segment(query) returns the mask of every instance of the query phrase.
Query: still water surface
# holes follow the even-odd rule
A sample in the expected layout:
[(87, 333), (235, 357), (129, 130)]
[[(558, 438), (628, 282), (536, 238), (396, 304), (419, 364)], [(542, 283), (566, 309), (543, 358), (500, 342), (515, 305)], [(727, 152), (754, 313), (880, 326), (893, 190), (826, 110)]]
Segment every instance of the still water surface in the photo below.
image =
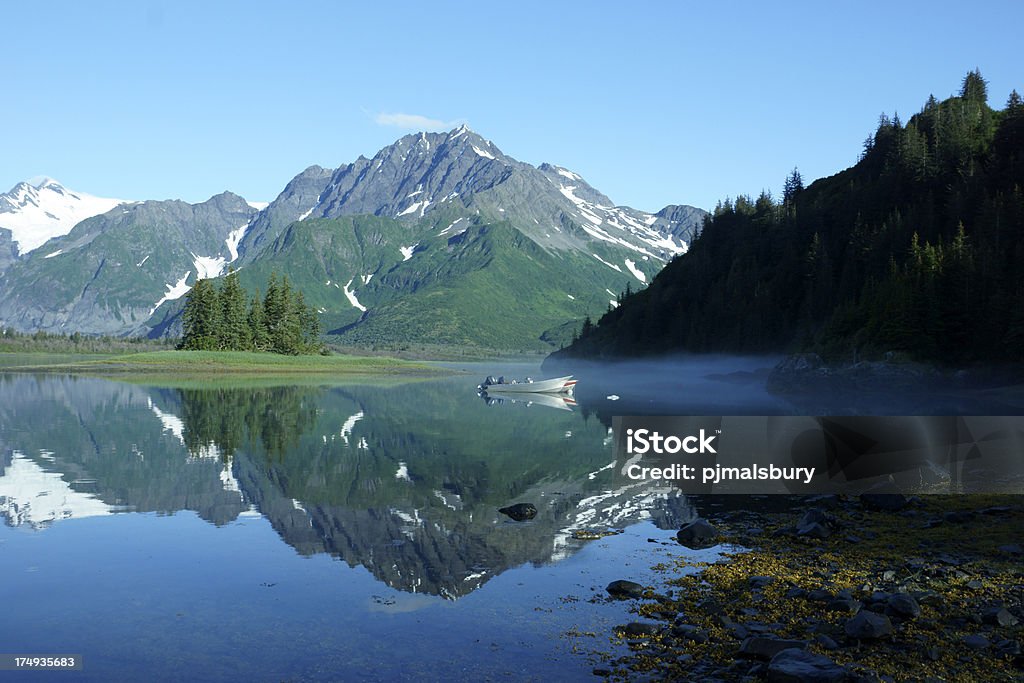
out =
[[(603, 586), (616, 578), (651, 579), (651, 565), (675, 556), (714, 557), (670, 543), (674, 529), (695, 515), (691, 503), (669, 485), (624, 484), (613, 474), (609, 420), (588, 409), (507, 402), (489, 405), (475, 394), (475, 384), (490, 368), (472, 368), (472, 374), (418, 382), (369, 381), (338, 386), (296, 385), (159, 388), (74, 376), (0, 375), (0, 605), (0, 652), (84, 654), (85, 671), (31, 675), (39, 680), (592, 680), (593, 651), (612, 649), (607, 637), (613, 625), (630, 620), (627, 604), (606, 602)], [(515, 502), (534, 502), (540, 514), (529, 522), (512, 522), (497, 509)], [(575, 540), (575, 529), (625, 529), (624, 533), (595, 541)], [(506, 375), (537, 373), (536, 368), (504, 368)]]

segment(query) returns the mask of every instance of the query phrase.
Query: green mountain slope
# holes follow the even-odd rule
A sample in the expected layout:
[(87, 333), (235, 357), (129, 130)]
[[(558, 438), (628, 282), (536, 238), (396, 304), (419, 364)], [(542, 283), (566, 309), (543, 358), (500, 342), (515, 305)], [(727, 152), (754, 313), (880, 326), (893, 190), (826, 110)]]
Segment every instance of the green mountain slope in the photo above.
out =
[(11, 264), (0, 277), (0, 323), (25, 331), (75, 332), (107, 334), (139, 333), (148, 330), (146, 324), (160, 306), (177, 283), (193, 285), (203, 261), (218, 270), (229, 256), (225, 241), (231, 232), (246, 224), (256, 212), (240, 197), (226, 192), (200, 204), (191, 205), (180, 201), (153, 201), (120, 206), (109, 212), (80, 222), (67, 234), (48, 241), (46, 246)]
[[(435, 229), (431, 222), (413, 229), (397, 220), (372, 216), (348, 216), (334, 219), (310, 219), (292, 224), (262, 255), (239, 273), (243, 284), (250, 292), (263, 285), (272, 271), (285, 274), (304, 293), (307, 303), (320, 311), (326, 328), (345, 342), (368, 343), (401, 341), (466, 345), (508, 349), (551, 348), (541, 337), (547, 330), (607, 308), (616, 296), (608, 292), (624, 291), (634, 276), (628, 272), (608, 274), (609, 268), (591, 256), (543, 248), (507, 222), (493, 223), (462, 221), (455, 230)], [(637, 268), (651, 278), (660, 264), (638, 261)], [(615, 286), (604, 291), (595, 288), (597, 281)]]
[(866, 357), (894, 349), (919, 358), (951, 363), (1024, 358), (1024, 135), (1024, 107), (1015, 91), (1001, 112), (988, 107), (986, 81), (974, 71), (964, 79), (960, 94), (940, 103), (933, 98), (907, 123), (884, 115), (856, 166), (804, 188), (797, 172), (789, 178), (781, 204), (764, 195), (756, 200), (743, 196), (719, 206), (689, 250), (666, 267), (647, 289), (629, 298), (563, 355), (593, 357), (646, 355), (682, 351), (758, 352), (813, 349), (835, 358)]

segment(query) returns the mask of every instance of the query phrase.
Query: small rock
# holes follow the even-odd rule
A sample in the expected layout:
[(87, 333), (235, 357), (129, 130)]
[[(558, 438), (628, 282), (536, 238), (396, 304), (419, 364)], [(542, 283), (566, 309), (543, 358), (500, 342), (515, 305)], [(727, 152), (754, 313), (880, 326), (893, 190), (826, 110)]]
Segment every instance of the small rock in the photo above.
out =
[(796, 526), (798, 528), (817, 523), (825, 525), (829, 525), (834, 522), (834, 518), (823, 510), (819, 508), (811, 508), (802, 515)]
[(695, 625), (687, 624), (680, 624), (672, 628), (672, 634), (676, 637), (681, 639), (690, 640), (699, 643), (706, 643), (709, 639), (708, 634)]
[(1019, 621), (1014, 615), (1004, 608), (993, 608), (985, 613), (983, 616), (984, 623), (992, 624), (1004, 627), (1009, 627), (1017, 625)]
[(830, 592), (824, 589), (814, 589), (806, 593), (806, 599), (810, 601), (819, 602), (828, 602), (835, 598)]
[(624, 634), (630, 637), (647, 637), (655, 635), (659, 632), (660, 628), (659, 624), (644, 622), (631, 622), (623, 626), (618, 626), (615, 630)]
[(872, 493), (868, 492), (860, 495), (860, 500), (862, 505), (865, 509), (873, 511), (894, 512), (904, 509), (909, 502), (906, 496), (900, 493)]
[(644, 587), (640, 584), (632, 581), (624, 580), (617, 580), (610, 583), (606, 588), (607, 592), (613, 597), (619, 599), (636, 599), (643, 597)]
[(989, 640), (982, 634), (971, 634), (973, 635), (964, 636), (962, 641), (967, 647), (980, 650), (988, 648), (990, 644)]
[(831, 534), (831, 532), (828, 527), (820, 523), (816, 522), (803, 526), (797, 528), (797, 536), (822, 539), (828, 538)]
[(768, 660), (772, 659), (775, 655), (784, 650), (793, 648), (804, 649), (807, 645), (806, 641), (780, 639), (761, 636), (747, 637), (741, 644), (738, 652), (739, 656)]
[(806, 595), (806, 591), (802, 588), (798, 587), (789, 588), (784, 595), (787, 599), (791, 599), (803, 597)]
[(916, 591), (911, 594), (920, 605), (924, 605), (941, 606), (944, 602), (942, 595), (935, 591), (930, 589), (928, 590)]
[(535, 518), (537, 514), (537, 507), (531, 503), (518, 503), (513, 505), (499, 509), (499, 512), (504, 514), (516, 521), (525, 521)]
[(979, 580), (976, 579), (968, 581), (965, 585), (966, 587), (975, 590), (981, 590), (983, 587), (983, 583)]
[(894, 581), (896, 578), (896, 572), (893, 570), (885, 570), (882, 575), (882, 581)]
[(818, 634), (815, 638), (815, 642), (820, 645), (824, 649), (830, 651), (840, 649), (839, 644), (832, 638), (825, 634)]
[(749, 636), (749, 632), (747, 628), (741, 624), (736, 624), (734, 623), (727, 627), (733, 637), (739, 640), (744, 640)]
[(774, 581), (774, 577), (768, 576), (753, 576), (748, 579), (748, 585), (752, 588), (763, 588), (768, 586)]
[(871, 639), (878, 639), (892, 634), (892, 624), (887, 616), (868, 611), (862, 611), (847, 622), (844, 629), (847, 636), (852, 638), (864, 640)]
[(700, 518), (688, 524), (681, 528), (677, 534), (677, 541), (682, 545), (693, 549), (705, 548), (715, 544), (716, 539), (720, 536), (718, 530), (706, 520)]
[(911, 595), (902, 593), (897, 593), (889, 597), (886, 603), (888, 613), (901, 618), (908, 619), (915, 619), (921, 615), (921, 609), (917, 601)]
[(943, 514), (943, 520), (950, 523), (961, 524), (971, 521), (975, 515), (968, 511), (950, 511)]
[(592, 671), (593, 675), (597, 676), (608, 677), (612, 676), (612, 671), (608, 669), (602, 668), (594, 668)]
[(818, 655), (799, 649), (788, 649), (780, 652), (773, 657), (768, 665), (767, 680), (771, 683), (840, 683), (848, 679), (848, 671), (825, 656)]
[(838, 599), (830, 602), (826, 605), (826, 610), (832, 612), (845, 612), (855, 614), (859, 612), (862, 607), (862, 603), (857, 600), (852, 600)]

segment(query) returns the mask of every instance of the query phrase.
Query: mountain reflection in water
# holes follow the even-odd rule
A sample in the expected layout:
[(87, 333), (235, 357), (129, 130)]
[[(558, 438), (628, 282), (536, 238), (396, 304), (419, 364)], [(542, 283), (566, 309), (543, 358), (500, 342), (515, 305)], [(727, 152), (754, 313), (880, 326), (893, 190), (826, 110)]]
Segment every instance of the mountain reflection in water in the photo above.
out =
[[(586, 543), (573, 538), (574, 530), (618, 528), (646, 519), (670, 529), (693, 517), (692, 509), (673, 487), (638, 483), (623, 486), (614, 482), (609, 428), (593, 417), (521, 404), (490, 406), (476, 398), (474, 381), (463, 376), (397, 385), (287, 386), (186, 389), (149, 388), (89, 378), (11, 375), (0, 378), (0, 393), (18, 400), (0, 400), (0, 513), (7, 524), (42, 529), (60, 520), (129, 511), (168, 513), (188, 509), (217, 526), (254, 513), (265, 517), (282, 539), (302, 555), (326, 553), (368, 570), (376, 579), (397, 590), (459, 598), (506, 570), (529, 562), (538, 565), (569, 557)], [(510, 522), (497, 508), (522, 500), (537, 504), (538, 517), (527, 523)]]

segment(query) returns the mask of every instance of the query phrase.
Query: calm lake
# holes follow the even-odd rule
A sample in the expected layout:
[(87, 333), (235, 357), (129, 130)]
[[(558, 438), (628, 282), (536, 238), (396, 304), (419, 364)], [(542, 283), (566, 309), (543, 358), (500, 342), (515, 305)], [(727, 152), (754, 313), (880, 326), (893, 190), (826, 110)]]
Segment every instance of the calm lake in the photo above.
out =
[[(672, 556), (715, 557), (670, 543), (675, 529), (697, 513), (671, 485), (623, 484), (613, 478), (609, 424), (577, 406), (484, 401), (476, 395), (476, 385), (488, 371), (518, 376), (539, 371), (522, 367), (479, 367), (466, 374), (425, 381), (365, 380), (339, 386), (240, 384), (211, 388), (157, 388), (86, 377), (9, 374), (0, 376), (0, 585), (0, 652), (24, 654), (83, 654), (83, 672), (34, 673), (31, 679), (68, 680), (593, 680), (594, 652), (611, 650), (610, 627), (629, 620), (628, 604), (607, 602), (604, 588), (612, 579), (652, 577), (651, 566)], [(513, 522), (497, 508), (529, 501), (540, 511), (531, 521)], [(590, 541), (573, 539), (574, 529), (623, 529), (624, 533)]]
[[(675, 558), (714, 560), (717, 551), (691, 551), (673, 542), (674, 531), (701, 512), (670, 483), (622, 481), (613, 465), (611, 418), (620, 414), (795, 415), (804, 410), (763, 392), (764, 361), (732, 361), (686, 367), (633, 369), (614, 380), (579, 384), (579, 406), (558, 399), (539, 402), (485, 401), (476, 395), (476, 385), (487, 374), (541, 376), (536, 367), (452, 366), (468, 372), (431, 380), (366, 379), (337, 385), (245, 381), (219, 386), (164, 388), (76, 376), (0, 374), (0, 590), (0, 653), (84, 655), (83, 671), (31, 674), (30, 680), (252, 680), (592, 680), (598, 652), (619, 652), (608, 638), (614, 625), (631, 621), (628, 603), (608, 601), (604, 588), (612, 579), (651, 580), (655, 564)], [(518, 502), (536, 504), (537, 518), (515, 523), (497, 509)], [(577, 540), (574, 531), (624, 530), (598, 540)]]

